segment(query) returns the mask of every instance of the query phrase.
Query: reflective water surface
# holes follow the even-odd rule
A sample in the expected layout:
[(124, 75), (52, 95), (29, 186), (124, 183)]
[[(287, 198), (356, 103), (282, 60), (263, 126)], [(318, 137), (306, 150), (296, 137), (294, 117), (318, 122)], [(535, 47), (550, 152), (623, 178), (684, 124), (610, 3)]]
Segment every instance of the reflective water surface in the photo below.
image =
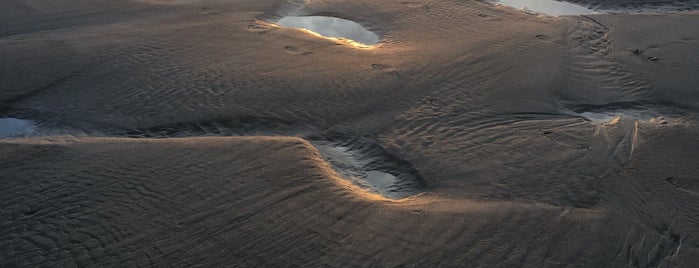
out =
[(325, 37), (334, 38), (347, 39), (357, 43), (368, 46), (378, 43), (380, 39), (378, 35), (368, 30), (358, 23), (348, 20), (334, 17), (320, 16), (290, 16), (280, 19), (276, 24), (286, 27), (304, 29), (318, 34)]
[(18, 136), (32, 132), (34, 130), (34, 126), (32, 122), (27, 120), (23, 120), (14, 118), (0, 118), (0, 138), (5, 137), (9, 137)]
[(667, 124), (669, 122), (677, 119), (668, 115), (664, 115), (648, 110), (616, 110), (618, 111), (598, 112), (584, 112), (579, 115), (594, 124), (615, 124), (623, 120), (629, 120), (638, 122)]
[(312, 143), (318, 150), (325, 160), (329, 162), (342, 178), (349, 181), (359, 187), (391, 199), (400, 199), (412, 196), (421, 192), (424, 184), (419, 174), (408, 165), (388, 154), (378, 145), (357, 140), (348, 141), (313, 141)]
[(582, 6), (566, 2), (562, 2), (553, 0), (497, 0), (493, 2), (496, 3), (520, 9), (532, 11), (538, 13), (557, 16), (570, 15), (575, 15), (592, 14), (597, 13), (595, 11)]

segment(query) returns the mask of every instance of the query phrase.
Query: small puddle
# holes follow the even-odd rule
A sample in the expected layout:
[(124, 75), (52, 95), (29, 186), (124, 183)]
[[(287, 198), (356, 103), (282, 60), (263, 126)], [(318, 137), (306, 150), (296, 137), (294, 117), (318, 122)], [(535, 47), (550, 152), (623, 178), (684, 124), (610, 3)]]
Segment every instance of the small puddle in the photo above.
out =
[(579, 113), (582, 117), (594, 124), (614, 125), (622, 120), (630, 120), (638, 122), (650, 123), (667, 124), (676, 119), (667, 117), (651, 111), (627, 110), (616, 110), (618, 111), (602, 112), (587, 112)]
[(537, 13), (555, 16), (564, 16), (577, 15), (592, 14), (599, 13), (595, 11), (582, 6), (566, 2), (551, 0), (497, 0), (490, 2), (492, 3), (504, 5), (532, 13)]
[(610, 113), (598, 113), (588, 112), (584, 112), (579, 115), (581, 116), (587, 120), (595, 124), (608, 124), (614, 122), (615, 122), (621, 119), (621, 115)]
[(30, 133), (35, 130), (35, 126), (31, 121), (13, 118), (0, 118), (0, 138), (9, 137), (13, 137), (25, 135)]
[(693, 1), (661, 1), (653, 2), (649, 1), (645, 2), (621, 1), (615, 2), (609, 1), (595, 5), (593, 9), (577, 4), (564, 1), (548, 0), (480, 0), (484, 2), (497, 5), (503, 5), (522, 10), (528, 13), (537, 14), (542, 14), (554, 16), (567, 16), (593, 14), (607, 13), (612, 14), (639, 13), (670, 13), (699, 10), (699, 2)]
[(348, 141), (312, 141), (312, 143), (324, 157), (343, 178), (360, 187), (392, 199), (399, 199), (415, 195), (422, 191), (424, 183), (420, 175), (406, 162), (396, 158), (385, 152), (381, 146), (370, 142), (355, 140)]
[(370, 47), (380, 41), (379, 36), (363, 27), (361, 24), (348, 20), (335, 17), (319, 16), (288, 16), (279, 20), (277, 24), (285, 27), (296, 28), (306, 30), (326, 38), (343, 40), (347, 40), (353, 45), (366, 48)]

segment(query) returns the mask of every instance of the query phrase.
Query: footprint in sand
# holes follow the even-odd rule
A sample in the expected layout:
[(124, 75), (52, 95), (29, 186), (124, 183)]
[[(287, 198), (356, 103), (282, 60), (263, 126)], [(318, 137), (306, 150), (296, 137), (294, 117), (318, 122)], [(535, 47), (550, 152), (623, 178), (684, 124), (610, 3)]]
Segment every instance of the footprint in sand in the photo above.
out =
[(502, 19), (496, 16), (490, 14), (486, 14), (480, 13), (476, 15), (478, 16), (492, 21), (501, 21)]
[(430, 5), (428, 4), (424, 4), (418, 1), (403, 1), (405, 2), (401, 2), (401, 4), (407, 7), (412, 8), (420, 8), (429, 9), (430, 7)]
[(297, 47), (293, 46), (285, 46), (285, 48), (284, 48), (287, 53), (294, 54), (298, 54), (299, 49)]
[(247, 31), (255, 33), (264, 33), (270, 30), (271, 29), (270, 27), (258, 24), (249, 24), (247, 28)]
[(673, 63), (670, 65), (677, 68), (684, 68), (684, 64), (677, 62)]
[(637, 48), (630, 48), (632, 49), (628, 49), (634, 54), (639, 55), (644, 53), (645, 52), (641, 49)]
[(392, 74), (390, 75), (400, 76), (400, 73), (390, 65), (374, 63), (374, 64), (371, 65), (373, 70), (378, 71), (380, 71), (386, 74)]
[(284, 47), (285, 51), (289, 54), (296, 55), (311, 55), (314, 53), (309, 51), (304, 51), (294, 46), (286, 46)]
[(373, 64), (372, 65), (372, 69), (377, 70), (385, 70), (391, 68), (391, 66), (390, 65), (380, 64), (375, 63)]
[(219, 13), (207, 7), (203, 7), (199, 9), (199, 13), (206, 15), (218, 15)]

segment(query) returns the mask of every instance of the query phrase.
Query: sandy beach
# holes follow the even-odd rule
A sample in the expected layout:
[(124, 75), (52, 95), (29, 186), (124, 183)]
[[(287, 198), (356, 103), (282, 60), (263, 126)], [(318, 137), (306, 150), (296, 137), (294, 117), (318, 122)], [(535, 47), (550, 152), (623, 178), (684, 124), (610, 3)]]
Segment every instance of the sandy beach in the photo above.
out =
[[(699, 1), (597, 0), (570, 1), (595, 13), (564, 16), (548, 15), (484, 1), (458, 0), (421, 1), (355, 0), (257, 1), (249, 0), (3, 0), (0, 5), (0, 134), (0, 267), (650, 267), (695, 267), (699, 261), (699, 25)], [(282, 26), (277, 22), (288, 17), (323, 16), (353, 21), (365, 29), (346, 31), (358, 37), (370, 31), (369, 44)]]

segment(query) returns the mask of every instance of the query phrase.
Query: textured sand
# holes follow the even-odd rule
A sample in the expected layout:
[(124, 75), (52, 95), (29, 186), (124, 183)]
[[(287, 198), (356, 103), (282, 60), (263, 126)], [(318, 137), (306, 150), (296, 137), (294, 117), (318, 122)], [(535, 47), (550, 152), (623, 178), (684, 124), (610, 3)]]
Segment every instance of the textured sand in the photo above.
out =
[[(699, 13), (617, 15), (613, 14), (566, 17), (535, 16), (477, 1), (304, 1), (159, 1), (8, 0), (0, 4), (0, 115), (31, 120), (39, 124), (34, 137), (0, 140), (0, 266), (162, 266), (324, 266), (639, 267), (691, 267), (699, 262), (699, 77), (699, 31)], [(377, 49), (359, 49), (267, 23), (284, 15), (333, 15), (356, 21), (383, 36)], [(387, 172), (401, 179), (399, 201), (359, 188), (341, 177), (362, 173)], [(616, 1), (620, 5), (636, 5), (641, 1)]]

